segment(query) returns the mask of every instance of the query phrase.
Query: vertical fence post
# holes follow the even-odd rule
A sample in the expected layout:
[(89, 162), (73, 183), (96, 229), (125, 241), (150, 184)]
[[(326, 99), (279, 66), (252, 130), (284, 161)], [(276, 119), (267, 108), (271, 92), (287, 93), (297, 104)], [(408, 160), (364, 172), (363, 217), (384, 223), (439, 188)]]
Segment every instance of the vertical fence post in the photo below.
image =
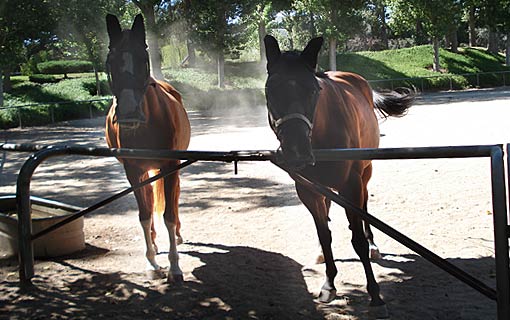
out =
[(93, 102), (91, 100), (88, 105), (89, 105), (89, 118), (91, 119), (93, 118), (92, 107)]
[[(50, 105), (50, 113), (51, 123), (53, 124), (55, 123), (54, 114), (54, 110), (53, 105)], [(57, 106), (58, 109), (58, 103), (54, 104)]]
[(503, 146), (495, 147), (491, 153), (491, 177), (492, 191), (493, 213), (494, 234), (495, 248), (496, 272), (497, 304), (497, 308), (498, 320), (510, 319), (510, 268), (509, 266), (508, 223), (506, 200), (505, 173), (503, 155)]
[(453, 90), (452, 77), (449, 77), (449, 79), (450, 91), (452, 91)]

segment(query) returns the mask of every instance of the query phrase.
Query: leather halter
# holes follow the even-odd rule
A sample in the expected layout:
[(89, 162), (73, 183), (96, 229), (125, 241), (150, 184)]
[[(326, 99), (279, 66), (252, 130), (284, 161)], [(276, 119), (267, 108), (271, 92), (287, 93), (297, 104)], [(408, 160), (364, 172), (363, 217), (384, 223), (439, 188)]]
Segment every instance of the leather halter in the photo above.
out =
[(272, 113), (269, 113), (274, 126), (277, 131), (279, 131), (279, 128), (286, 122), (290, 120), (296, 119), (304, 121), (305, 123), (308, 127), (311, 133), (313, 126), (312, 122), (304, 115), (300, 113), (291, 113), (284, 116), (278, 119), (274, 119), (271, 114)]

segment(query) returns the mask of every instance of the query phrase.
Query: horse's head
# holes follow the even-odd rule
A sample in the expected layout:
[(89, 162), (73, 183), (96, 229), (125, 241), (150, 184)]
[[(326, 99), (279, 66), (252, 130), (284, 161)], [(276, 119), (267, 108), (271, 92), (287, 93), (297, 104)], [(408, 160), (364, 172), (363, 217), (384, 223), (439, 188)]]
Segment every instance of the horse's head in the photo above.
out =
[(268, 34), (264, 39), (266, 50), (268, 78), (266, 84), (266, 94), (269, 122), (279, 141), (284, 161), (291, 167), (298, 170), (315, 163), (315, 159), (312, 152), (311, 139), (315, 109), (319, 96), (320, 88), (319, 83), (315, 75), (318, 54), (323, 42), (322, 37), (312, 39), (301, 53), (293, 52), (281, 52), (277, 40)]
[(143, 18), (141, 14), (137, 15), (132, 26), (131, 30), (122, 30), (116, 16), (108, 14), (106, 18), (107, 29), (110, 41), (109, 44), (109, 51), (106, 64), (111, 90), (117, 101), (116, 117), (119, 123), (135, 123), (144, 122), (145, 118), (142, 110), (143, 98), (148, 85), (150, 72), (149, 67), (149, 61), (145, 36), (145, 30)]

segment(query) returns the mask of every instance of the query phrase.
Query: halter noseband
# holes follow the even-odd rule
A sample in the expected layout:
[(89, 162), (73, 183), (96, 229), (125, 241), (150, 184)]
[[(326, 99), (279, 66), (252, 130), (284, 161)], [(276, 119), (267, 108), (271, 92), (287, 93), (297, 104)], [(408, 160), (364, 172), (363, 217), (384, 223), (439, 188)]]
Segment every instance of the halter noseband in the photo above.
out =
[(304, 115), (300, 113), (291, 113), (284, 116), (278, 119), (274, 119), (270, 112), (271, 120), (276, 130), (279, 131), (281, 126), (286, 122), (290, 120), (296, 119), (304, 121), (310, 131), (310, 135), (313, 128), (313, 123)]

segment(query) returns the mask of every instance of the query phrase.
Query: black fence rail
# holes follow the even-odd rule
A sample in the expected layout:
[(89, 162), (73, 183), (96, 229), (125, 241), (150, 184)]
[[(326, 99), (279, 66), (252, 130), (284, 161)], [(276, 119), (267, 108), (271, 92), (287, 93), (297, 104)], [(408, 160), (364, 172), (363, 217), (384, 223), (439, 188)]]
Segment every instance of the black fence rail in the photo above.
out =
[[(485, 145), (446, 147), (360, 149), (315, 150), (316, 161), (334, 161), (354, 159), (370, 159), (374, 160), (444, 158), (466, 158), (479, 157), (490, 158), (496, 271), (496, 289), (490, 287), (452, 264), (371, 215), (366, 211), (355, 206), (342, 196), (298, 173), (288, 170), (283, 163), (279, 161), (279, 153), (267, 150), (219, 152), (197, 151), (176, 151), (96, 148), (61, 146), (47, 146), (0, 144), (0, 150), (35, 152), (24, 164), (18, 176), (16, 197), (18, 214), (18, 227), (20, 270), (20, 284), (24, 286), (31, 283), (31, 279), (34, 275), (34, 260), (32, 248), (32, 241), (43, 234), (54, 231), (47, 229), (33, 236), (30, 212), (30, 182), (35, 169), (47, 158), (66, 155), (77, 155), (103, 157), (154, 159), (175, 159), (188, 160), (179, 167), (163, 173), (128, 189), (101, 202), (74, 214), (83, 215), (102, 205), (112, 201), (142, 185), (153, 181), (197, 161), (223, 161), (228, 162), (249, 161), (270, 161), (289, 173), (292, 178), (342, 206), (353, 210), (373, 226), (412, 250), (442, 269), (491, 299), (496, 300), (498, 320), (510, 320), (510, 283), (509, 246), (510, 228), (508, 224), (507, 205), (503, 145)], [(510, 156), (506, 159), (510, 165)]]

